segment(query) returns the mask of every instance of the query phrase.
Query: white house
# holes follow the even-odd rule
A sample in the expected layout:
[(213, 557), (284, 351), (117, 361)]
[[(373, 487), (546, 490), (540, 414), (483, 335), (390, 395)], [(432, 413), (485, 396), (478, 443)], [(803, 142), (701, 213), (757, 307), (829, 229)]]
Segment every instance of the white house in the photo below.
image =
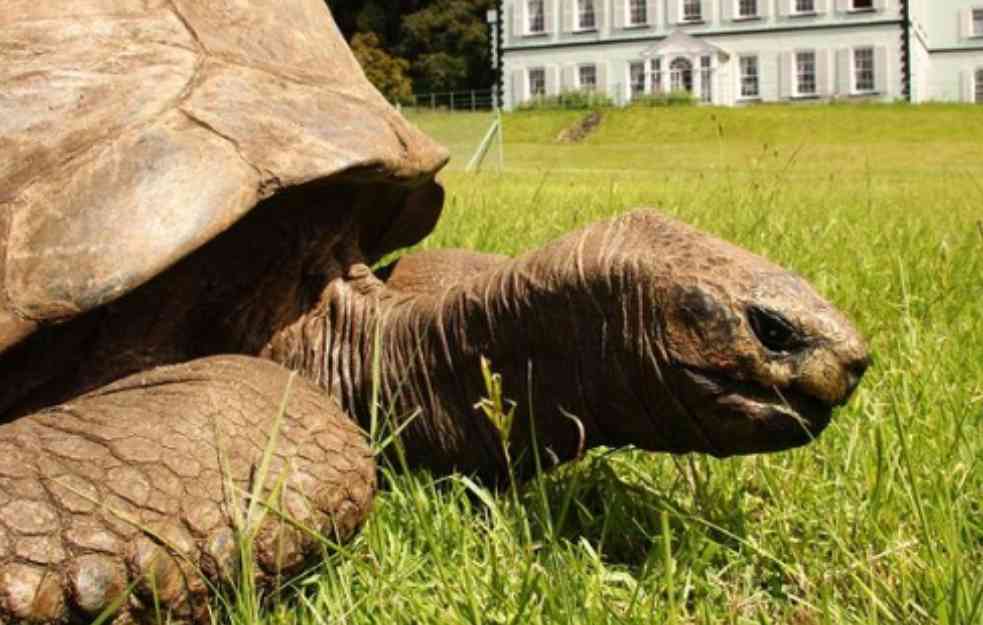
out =
[(604, 92), (620, 105), (646, 94), (685, 90), (704, 103), (732, 105), (772, 101), (840, 99), (983, 101), (983, 0), (503, 0), (501, 10), (501, 47), (496, 50), (503, 71), (505, 108), (513, 108), (531, 99), (576, 90)]

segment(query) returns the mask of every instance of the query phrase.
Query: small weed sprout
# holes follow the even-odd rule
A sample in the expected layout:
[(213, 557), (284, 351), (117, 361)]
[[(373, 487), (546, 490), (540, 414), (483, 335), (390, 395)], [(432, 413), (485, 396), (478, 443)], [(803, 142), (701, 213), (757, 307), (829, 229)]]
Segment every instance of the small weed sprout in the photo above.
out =
[(509, 445), (516, 407), (514, 402), (503, 397), (501, 375), (492, 371), (490, 360), (482, 356), (480, 364), (486, 395), (474, 406), (483, 412), (498, 432), (506, 464), (511, 474), (512, 464)]

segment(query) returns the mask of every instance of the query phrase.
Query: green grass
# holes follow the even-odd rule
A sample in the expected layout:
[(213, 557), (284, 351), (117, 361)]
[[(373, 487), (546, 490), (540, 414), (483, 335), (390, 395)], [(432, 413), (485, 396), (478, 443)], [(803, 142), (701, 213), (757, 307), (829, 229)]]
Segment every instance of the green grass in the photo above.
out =
[[(349, 548), (297, 582), (264, 617), (267, 623), (490, 623), (911, 624), (980, 625), (983, 616), (983, 109), (967, 107), (766, 107), (747, 109), (664, 108), (609, 112), (599, 131), (580, 145), (555, 146), (554, 138), (578, 113), (521, 113), (505, 117), (507, 172), (474, 176), (452, 171), (441, 176), (449, 194), (442, 222), (422, 247), (466, 247), (514, 254), (578, 226), (639, 206), (656, 207), (763, 254), (803, 274), (852, 318), (868, 338), (875, 361), (854, 399), (816, 444), (787, 453), (724, 460), (644, 454), (636, 451), (600, 452), (526, 485), (515, 495), (489, 493), (462, 475), (436, 481), (426, 474), (385, 471), (389, 484), (366, 528)], [(488, 117), (434, 117), (416, 123), (460, 143), (477, 122), (479, 139)], [(252, 625), (251, 610), (226, 617)]]

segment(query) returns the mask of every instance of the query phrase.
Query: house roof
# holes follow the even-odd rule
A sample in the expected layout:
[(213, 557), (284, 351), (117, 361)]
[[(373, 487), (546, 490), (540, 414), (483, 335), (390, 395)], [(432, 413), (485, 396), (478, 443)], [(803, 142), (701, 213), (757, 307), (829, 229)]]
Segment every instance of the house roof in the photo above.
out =
[(726, 57), (730, 55), (723, 49), (692, 36), (685, 32), (678, 30), (674, 30), (665, 38), (642, 51), (641, 56), (646, 57), (669, 55), (702, 56), (715, 53)]

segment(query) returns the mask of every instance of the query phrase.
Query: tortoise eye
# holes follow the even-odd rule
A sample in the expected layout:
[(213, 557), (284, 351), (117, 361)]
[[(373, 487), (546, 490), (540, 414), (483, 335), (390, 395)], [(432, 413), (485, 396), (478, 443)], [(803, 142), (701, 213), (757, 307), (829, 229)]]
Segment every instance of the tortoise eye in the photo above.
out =
[(758, 340), (769, 350), (783, 353), (795, 350), (803, 346), (805, 342), (794, 326), (781, 315), (776, 312), (755, 306), (750, 306), (748, 310), (748, 319), (751, 327)]

